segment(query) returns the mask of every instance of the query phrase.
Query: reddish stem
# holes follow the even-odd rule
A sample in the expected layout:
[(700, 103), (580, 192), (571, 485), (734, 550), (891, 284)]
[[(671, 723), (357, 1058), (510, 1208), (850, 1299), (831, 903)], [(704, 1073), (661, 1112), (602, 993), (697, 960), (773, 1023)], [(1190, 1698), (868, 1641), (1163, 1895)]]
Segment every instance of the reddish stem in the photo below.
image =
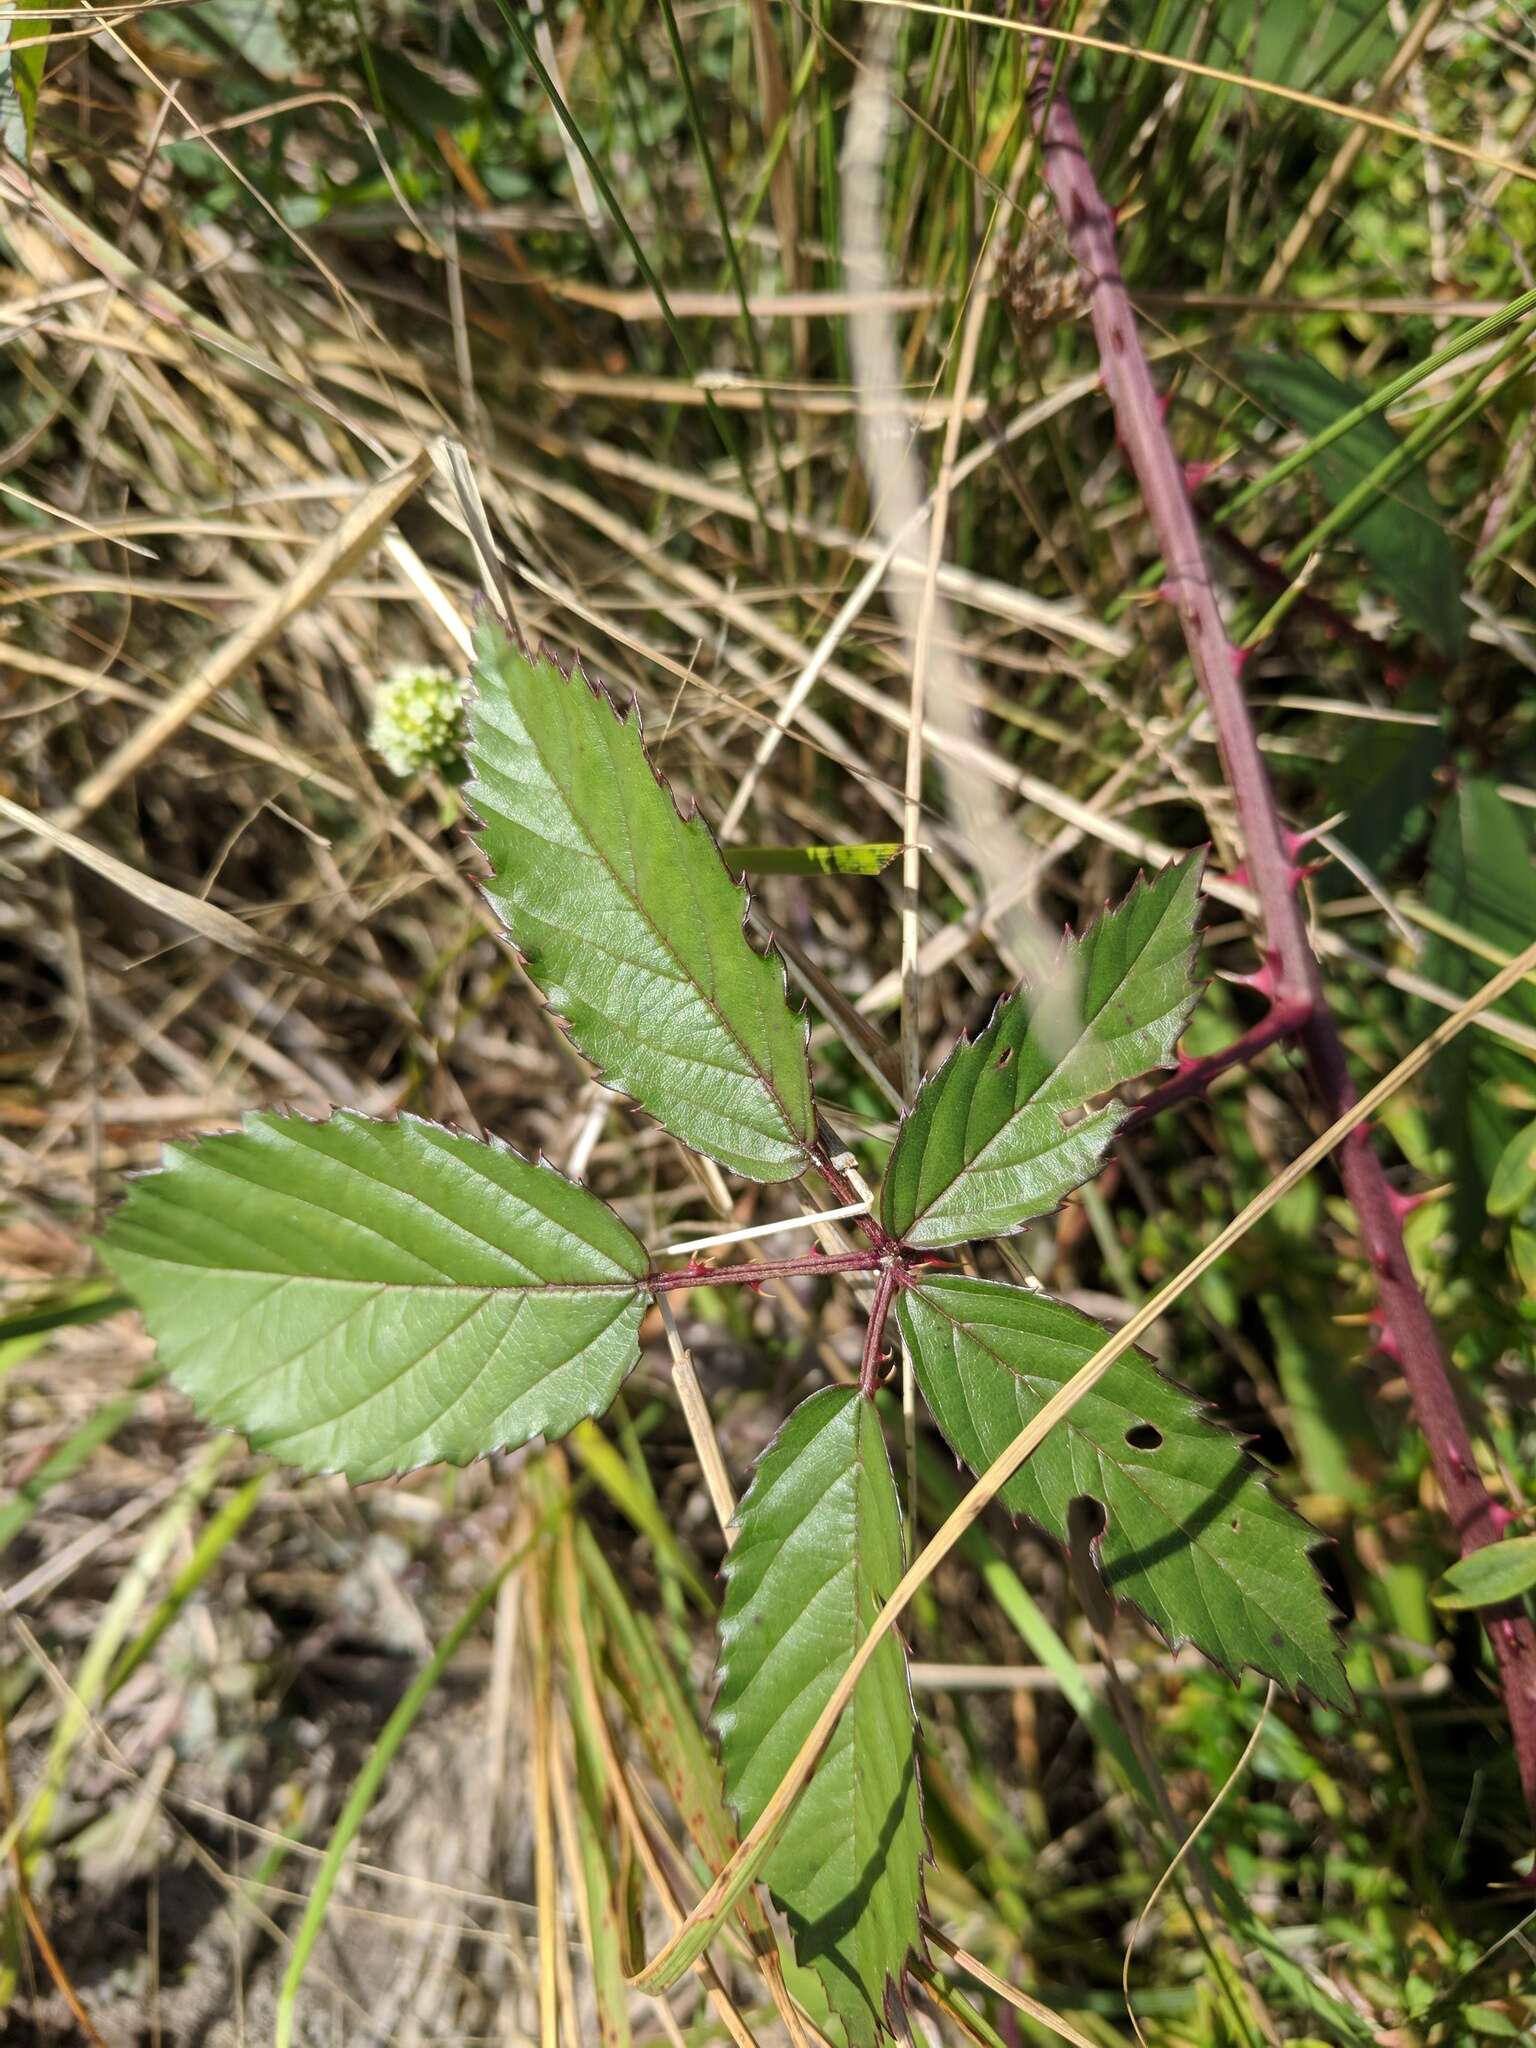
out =
[[(1227, 637), (1181, 467), (1174, 453), (1118, 264), (1113, 214), (1096, 185), (1071, 108), (1053, 85), (1053, 57), (1039, 48), (1029, 99), (1044, 153), (1044, 171), (1081, 270), (1118, 437), (1137, 477), (1162, 554), (1194, 672), (1211, 709), (1245, 844), (1247, 872), (1260, 903), (1267, 947), (1275, 966), (1274, 1000), (1307, 1011), (1299, 1034), (1318, 1099), (1331, 1121), (1358, 1100), (1295, 892), (1296, 874), (1240, 681), (1242, 654)], [(1409, 1265), (1394, 1197), (1367, 1131), (1361, 1128), (1341, 1147), (1340, 1173), (1379, 1283), (1381, 1336), (1401, 1368), (1463, 1555), (1500, 1539), (1498, 1510), (1482, 1481), (1470, 1437), (1425, 1299)], [(1536, 1821), (1536, 1630), (1517, 1605), (1483, 1612), (1499, 1667), (1526, 1802)]]
[(1182, 1062), (1176, 1075), (1153, 1089), (1133, 1106), (1121, 1129), (1125, 1132), (1178, 1102), (1203, 1093), (1221, 1072), (1251, 1061), (1272, 1043), (1299, 1036), (1310, 1014), (1303, 1004), (1274, 1002), (1262, 1019), (1218, 1051)]
[(878, 1389), (882, 1371), (884, 1330), (889, 1310), (899, 1283), (899, 1266), (893, 1260), (882, 1267), (867, 1326), (861, 1362), (859, 1383), (860, 1391), (866, 1398), (873, 1398)]
[[(819, 1144), (812, 1148), (811, 1157), (814, 1167), (836, 1199), (839, 1206), (851, 1207), (863, 1199), (850, 1180), (836, 1167), (826, 1144)], [(897, 1250), (897, 1241), (890, 1236), (872, 1212), (848, 1220), (867, 1235), (872, 1245), (881, 1253), (888, 1254)]]
[(670, 1272), (651, 1272), (642, 1283), (653, 1294), (711, 1286), (744, 1285), (756, 1287), (770, 1280), (875, 1270), (886, 1256), (882, 1251), (872, 1248), (837, 1254), (814, 1253), (788, 1260), (745, 1263), (722, 1268), (708, 1267), (692, 1262), (686, 1267)]

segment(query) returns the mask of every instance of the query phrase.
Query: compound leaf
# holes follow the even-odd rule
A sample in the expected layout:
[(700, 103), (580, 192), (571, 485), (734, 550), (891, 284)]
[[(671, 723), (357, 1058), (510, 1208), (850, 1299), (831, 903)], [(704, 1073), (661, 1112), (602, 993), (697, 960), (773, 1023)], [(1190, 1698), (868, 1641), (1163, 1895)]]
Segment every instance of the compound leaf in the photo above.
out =
[(617, 1216), (591, 1193), (498, 1143), (483, 1143), (412, 1117), (384, 1123), (343, 1111), (319, 1124), (293, 1115), (250, 1114), (239, 1132), (166, 1148), (163, 1167), (137, 1181), (105, 1233), (104, 1258), (136, 1298), (172, 1377), (209, 1421), (234, 1427), (288, 1463), (365, 1480), (441, 1459), (461, 1464), (602, 1412), (637, 1361), (647, 1262), (643, 1247)]
[(1192, 977), (1201, 860), (1195, 855), (1136, 887), (1079, 940), (1069, 940), (1045, 990), (1021, 990), (1001, 1001), (989, 1026), (972, 1042), (963, 1041), (921, 1090), (897, 1137), (881, 1191), (881, 1219), (887, 1232), (916, 1246), (939, 1246), (1010, 1233), (1055, 1205), (1093, 1173), (1126, 1110), (1113, 1103), (1068, 1122), (1090, 1099), (1170, 1060), (1197, 993)]
[[(744, 1828), (757, 1820), (903, 1570), (899, 1510), (877, 1413), (854, 1389), (821, 1390), (796, 1409), (763, 1455), (737, 1515), (737, 1538), (725, 1565), (727, 1587), (721, 1624), (721, 1682), (714, 1712), (730, 1799)], [(764, 1869), (764, 1878), (790, 1920), (797, 1957), (819, 1975), (854, 2048), (871, 2048), (879, 2037), (889, 1986), (919, 1942), (920, 1863), (924, 1846), (914, 1755), (914, 1718), (902, 1646), (893, 1634), (883, 1639)]]
[(486, 890), (540, 989), (609, 1083), (627, 1093), (683, 1142), (751, 1179), (782, 1182), (804, 1172), (815, 1129), (804, 1022), (788, 1008), (781, 966), (751, 948), (743, 930), (747, 896), (729, 874), (702, 818), (682, 815), (642, 750), (638, 716), (622, 716), (578, 668), (567, 676), (547, 654), (534, 658), (486, 622), (477, 637), (468, 798), (483, 823), (481, 843), (494, 872)]
[[(1076, 1405), (1000, 1492), (1003, 1504), (1067, 1541), (1071, 1502), (1085, 1496), (1100, 1505), (1106, 1521), (1094, 1551), (1107, 1587), (1138, 1605), (1171, 1642), (1191, 1642), (1233, 1675), (1245, 1665), (1344, 1708), (1350, 1703), (1326, 1596), (1307, 1558), (1315, 1533), (1274, 1496), (1235, 1438), (1206, 1419), (1199, 1404), (1138, 1356), (1120, 1359)], [(982, 1471), (1101, 1346), (1105, 1333), (1077, 1311), (1030, 1290), (947, 1274), (925, 1278), (900, 1296), (898, 1316), (924, 1398), (953, 1449), (973, 1470)]]

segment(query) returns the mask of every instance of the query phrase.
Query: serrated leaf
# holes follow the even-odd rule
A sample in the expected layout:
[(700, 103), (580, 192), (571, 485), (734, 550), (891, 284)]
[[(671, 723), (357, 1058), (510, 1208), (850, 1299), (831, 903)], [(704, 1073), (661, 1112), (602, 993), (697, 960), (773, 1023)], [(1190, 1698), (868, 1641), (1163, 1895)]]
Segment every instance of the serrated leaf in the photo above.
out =
[(1444, 1574), (1430, 1591), (1435, 1605), (1448, 1610), (1464, 1610), (1503, 1604), (1536, 1589), (1536, 1534), (1505, 1539), (1483, 1547), (1462, 1558)]
[[(1394, 596), (1406, 622), (1418, 628), (1447, 656), (1459, 654), (1465, 641), (1466, 617), (1460, 594), (1461, 574), (1442, 511), (1430, 493), (1420, 468), (1399, 476), (1347, 530), (1385, 588)], [(1307, 435), (1316, 435), (1369, 398), (1363, 387), (1338, 379), (1311, 359), (1245, 352), (1238, 359), (1247, 384), (1264, 404)], [(1357, 423), (1308, 462), (1331, 505), (1340, 503), (1402, 444), (1379, 412)]]
[(343, 1111), (323, 1123), (267, 1113), (248, 1115), (240, 1132), (166, 1148), (163, 1168), (137, 1181), (104, 1235), (103, 1257), (137, 1299), (171, 1377), (209, 1421), (235, 1428), (288, 1463), (365, 1480), (441, 1459), (461, 1464), (602, 1413), (637, 1360), (647, 1255), (625, 1224), (593, 1194), (498, 1143), (483, 1143), (410, 1116), (388, 1124)]
[(704, 820), (681, 814), (643, 751), (637, 714), (623, 717), (578, 668), (568, 677), (548, 656), (531, 657), (487, 621), (477, 635), (468, 799), (483, 822), (481, 843), (494, 872), (486, 890), (539, 987), (609, 1084), (627, 1093), (683, 1142), (741, 1174), (764, 1181), (788, 1180), (805, 1171), (815, 1123), (803, 1021), (789, 1009), (779, 962), (754, 952), (743, 932), (747, 895), (729, 875)]
[(900, 842), (849, 844), (822, 844), (787, 847), (760, 845), (734, 845), (724, 850), (730, 867), (746, 875), (761, 874), (826, 875), (872, 877), (881, 874), (902, 850)]
[[(1350, 1703), (1326, 1596), (1307, 1556), (1317, 1537), (1268, 1487), (1235, 1438), (1209, 1421), (1196, 1401), (1166, 1380), (1144, 1359), (1134, 1356), (1117, 1361), (1001, 1490), (1003, 1504), (1067, 1541), (1071, 1502), (1084, 1496), (1100, 1504), (1106, 1520), (1094, 1552), (1108, 1588), (1139, 1606), (1172, 1643), (1191, 1642), (1233, 1674), (1246, 1665), (1344, 1708)], [(1033, 1290), (946, 1274), (928, 1277), (899, 1296), (899, 1320), (925, 1400), (954, 1451), (980, 1473), (1101, 1346), (1105, 1333), (1080, 1313)]]
[[(875, 1407), (852, 1389), (817, 1392), (795, 1410), (762, 1457), (736, 1517), (737, 1538), (724, 1567), (727, 1585), (721, 1624), (721, 1682), (714, 1711), (729, 1797), (745, 1829), (757, 1820), (902, 1572), (901, 1533), (894, 1485)], [(884, 2018), (887, 1989), (919, 1942), (920, 1862), (924, 1846), (914, 1755), (914, 1716), (901, 1643), (892, 1635), (884, 1638), (763, 1870), (764, 1878), (790, 1920), (797, 1957), (820, 1976), (854, 2048), (873, 2048)]]
[(887, 1232), (916, 1246), (942, 1246), (1012, 1232), (1053, 1207), (1094, 1173), (1126, 1110), (1114, 1103), (1065, 1122), (1091, 1099), (1169, 1061), (1197, 994), (1192, 978), (1195, 918), (1202, 863), (1196, 855), (1164, 871), (1099, 919), (1081, 940), (1068, 940), (1047, 990), (1021, 990), (1000, 1003), (991, 1022), (973, 1042), (963, 1041), (924, 1085), (899, 1132), (880, 1193), (880, 1217)]

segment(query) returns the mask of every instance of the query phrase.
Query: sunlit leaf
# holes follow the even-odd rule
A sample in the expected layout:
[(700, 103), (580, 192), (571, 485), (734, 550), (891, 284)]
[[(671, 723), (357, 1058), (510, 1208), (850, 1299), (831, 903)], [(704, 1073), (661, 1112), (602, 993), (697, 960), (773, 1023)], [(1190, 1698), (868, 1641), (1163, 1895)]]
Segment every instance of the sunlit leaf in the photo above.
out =
[(480, 841), (493, 871), (486, 890), (544, 995), (609, 1084), (626, 1092), (683, 1142), (750, 1178), (779, 1182), (804, 1172), (815, 1128), (804, 1022), (788, 1008), (780, 963), (755, 952), (744, 935), (745, 893), (729, 874), (702, 818), (682, 816), (643, 753), (637, 714), (622, 716), (578, 668), (568, 678), (548, 656), (531, 657), (488, 622), (478, 632), (468, 798), (484, 825)]
[(1170, 1060), (1197, 993), (1192, 975), (1201, 862), (1193, 856), (1137, 887), (1079, 940), (1068, 940), (1044, 990), (1022, 990), (1001, 1002), (989, 1026), (972, 1042), (963, 1041), (922, 1089), (901, 1128), (881, 1187), (880, 1217), (888, 1232), (918, 1246), (940, 1246), (1013, 1231), (1053, 1207), (1094, 1172), (1125, 1111), (1119, 1103), (1084, 1111), (1090, 1100)]
[(811, 845), (788, 847), (761, 845), (734, 845), (724, 850), (729, 867), (744, 874), (834, 875), (872, 877), (882, 873), (902, 850), (901, 842)]
[[(1318, 1538), (1270, 1490), (1235, 1438), (1209, 1422), (1199, 1404), (1138, 1356), (1120, 1359), (1075, 1406), (1001, 1491), (1002, 1503), (1066, 1541), (1072, 1501), (1086, 1497), (1102, 1509), (1105, 1522), (1094, 1551), (1105, 1582), (1116, 1595), (1134, 1601), (1173, 1643), (1190, 1641), (1233, 1674), (1246, 1665), (1343, 1707), (1349, 1701), (1326, 1596), (1306, 1554)], [(1105, 1332), (1077, 1311), (1031, 1290), (959, 1276), (936, 1275), (901, 1293), (897, 1315), (924, 1398), (953, 1449), (974, 1471), (982, 1471), (1101, 1346)]]
[[(764, 1454), (737, 1514), (737, 1540), (726, 1561), (727, 1590), (721, 1625), (721, 1683), (714, 1714), (730, 1798), (745, 1828), (768, 1803), (903, 1568), (896, 1492), (874, 1405), (851, 1389), (819, 1391), (797, 1408)], [(799, 1960), (819, 1975), (854, 2048), (873, 2048), (886, 2007), (887, 1989), (919, 1942), (920, 1861), (924, 1847), (914, 1756), (914, 1717), (901, 1643), (884, 1637), (764, 1869), (764, 1878), (789, 1918)]]
[(343, 1112), (322, 1123), (266, 1113), (249, 1116), (241, 1132), (166, 1148), (164, 1168), (137, 1181), (105, 1233), (104, 1258), (136, 1298), (170, 1375), (205, 1416), (305, 1470), (340, 1470), (357, 1481), (440, 1460), (463, 1463), (602, 1413), (637, 1360), (646, 1252), (619, 1218), (592, 1194), (499, 1144), (483, 1143), (408, 1116), (390, 1124)]

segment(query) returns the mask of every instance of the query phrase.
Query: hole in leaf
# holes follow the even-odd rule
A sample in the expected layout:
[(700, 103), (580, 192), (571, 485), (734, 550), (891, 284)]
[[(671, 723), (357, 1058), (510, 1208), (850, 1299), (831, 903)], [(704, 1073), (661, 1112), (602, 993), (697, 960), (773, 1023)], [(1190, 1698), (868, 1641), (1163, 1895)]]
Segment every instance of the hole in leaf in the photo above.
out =
[(1107, 1510), (1100, 1501), (1088, 1494), (1073, 1497), (1068, 1506), (1068, 1527), (1069, 1541), (1074, 1549), (1091, 1547), (1097, 1544), (1106, 1532), (1108, 1524)]
[(1240, 1517), (1233, 1516), (1230, 1526), (1234, 1532), (1240, 1531), (1241, 1526)]
[(995, 1063), (997, 1069), (1001, 1070), (1007, 1067), (1013, 1059), (1015, 1049), (1011, 1046), (1007, 1046), (1002, 1052)]
[(1125, 1442), (1131, 1448), (1147, 1451), (1153, 1451), (1161, 1447), (1163, 1440), (1162, 1432), (1155, 1426), (1148, 1422), (1141, 1422), (1133, 1425), (1125, 1431)]

